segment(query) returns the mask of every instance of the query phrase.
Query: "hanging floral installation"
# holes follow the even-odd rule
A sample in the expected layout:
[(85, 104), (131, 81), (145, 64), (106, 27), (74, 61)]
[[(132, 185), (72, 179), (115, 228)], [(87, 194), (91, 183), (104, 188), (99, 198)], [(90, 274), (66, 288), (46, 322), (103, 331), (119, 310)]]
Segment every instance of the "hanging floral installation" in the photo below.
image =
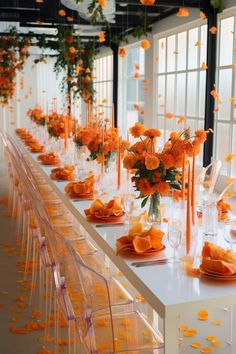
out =
[(17, 71), (22, 71), (23, 69), (26, 58), (29, 56), (29, 51), (30, 41), (28, 38), (20, 37), (15, 28), (11, 27), (6, 35), (0, 37), (0, 104), (6, 105), (13, 97), (15, 90), (16, 85), (15, 78), (16, 80)]

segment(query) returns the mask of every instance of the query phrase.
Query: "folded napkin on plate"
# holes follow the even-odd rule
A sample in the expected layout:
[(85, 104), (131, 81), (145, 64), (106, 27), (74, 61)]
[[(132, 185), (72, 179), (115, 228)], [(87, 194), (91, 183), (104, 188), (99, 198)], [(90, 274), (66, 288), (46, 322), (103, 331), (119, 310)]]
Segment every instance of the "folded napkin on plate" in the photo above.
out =
[(144, 230), (144, 227), (142, 223), (138, 223), (131, 228), (127, 236), (123, 236), (117, 239), (116, 242), (117, 254), (124, 252), (134, 251), (137, 253), (141, 254), (151, 250), (160, 250), (163, 246), (162, 241), (164, 234), (161, 230), (157, 230), (153, 225), (149, 230)]
[(73, 175), (74, 168), (75, 167), (70, 165), (66, 165), (62, 168), (55, 168), (51, 170), (51, 179), (55, 180), (59, 179), (60, 180), (68, 180), (70, 181), (74, 179), (74, 173)]
[(53, 152), (49, 152), (51, 153), (45, 153), (38, 156), (37, 159), (41, 161), (44, 164), (48, 165), (52, 165), (59, 164), (60, 162), (60, 160), (57, 154)]
[(84, 209), (86, 216), (91, 216), (95, 217), (100, 218), (115, 216), (117, 217), (120, 216), (124, 215), (124, 213), (123, 209), (114, 199), (109, 201), (108, 203), (104, 203), (99, 199), (95, 199), (89, 209)]
[(30, 149), (32, 153), (36, 153), (43, 152), (44, 148), (45, 147), (38, 142), (36, 142), (30, 145), (30, 147), (32, 149)]
[(72, 197), (84, 197), (93, 195), (94, 189), (94, 176), (92, 175), (90, 175), (82, 181), (74, 182), (70, 182), (65, 188), (66, 193), (70, 195)]
[(202, 262), (201, 266), (206, 272), (214, 274), (225, 275), (227, 276), (236, 274), (236, 260), (233, 253), (229, 250), (227, 250), (227, 251), (220, 247), (216, 245), (209, 242), (205, 242), (202, 252)]

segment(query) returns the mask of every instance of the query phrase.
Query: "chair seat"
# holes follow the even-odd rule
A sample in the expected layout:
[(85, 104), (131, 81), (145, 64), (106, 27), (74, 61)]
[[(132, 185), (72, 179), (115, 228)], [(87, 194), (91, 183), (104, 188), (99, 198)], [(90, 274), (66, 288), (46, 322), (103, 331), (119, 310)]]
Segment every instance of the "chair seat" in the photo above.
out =
[[(163, 337), (153, 329), (139, 312), (133, 311), (132, 312), (122, 313), (116, 313), (112, 315), (113, 320), (114, 340), (115, 349), (113, 352), (113, 343), (107, 336), (107, 330), (111, 325), (110, 315), (103, 314), (98, 316), (94, 315), (92, 320), (93, 324), (93, 334), (89, 331), (85, 337), (85, 343), (88, 348), (94, 348), (89, 352), (98, 354), (107, 353), (117, 353), (122, 352), (122, 354), (132, 351), (133, 353), (137, 351), (137, 354), (142, 350), (147, 354), (149, 349), (150, 352), (154, 349), (163, 348)], [(87, 344), (90, 339), (90, 345)]]

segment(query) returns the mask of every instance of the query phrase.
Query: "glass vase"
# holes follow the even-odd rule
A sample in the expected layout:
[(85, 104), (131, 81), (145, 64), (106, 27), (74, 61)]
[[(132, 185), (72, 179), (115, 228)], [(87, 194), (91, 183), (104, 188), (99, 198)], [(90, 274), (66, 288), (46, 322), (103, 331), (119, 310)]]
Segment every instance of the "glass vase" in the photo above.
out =
[(160, 193), (155, 193), (150, 196), (150, 201), (148, 215), (148, 224), (152, 225), (159, 224), (161, 223), (161, 219), (160, 200)]

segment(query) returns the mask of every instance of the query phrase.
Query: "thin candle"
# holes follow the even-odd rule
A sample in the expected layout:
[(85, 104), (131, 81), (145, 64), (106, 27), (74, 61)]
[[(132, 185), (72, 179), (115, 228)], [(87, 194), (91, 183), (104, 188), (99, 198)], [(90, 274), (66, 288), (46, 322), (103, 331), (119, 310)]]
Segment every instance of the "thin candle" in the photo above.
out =
[(101, 130), (102, 146), (102, 154), (101, 169), (101, 174), (103, 177), (104, 173), (104, 127), (102, 126)]
[[(128, 168), (126, 171), (126, 173), (127, 183), (129, 180), (129, 175), (130, 177), (129, 170)], [(129, 127), (127, 130), (127, 141), (129, 144)]]
[(192, 220), (193, 226), (195, 223), (195, 153), (193, 154), (192, 167), (192, 180), (191, 197), (191, 204), (192, 216)]
[(186, 158), (186, 154), (185, 150), (183, 156), (182, 171), (182, 182), (181, 195), (182, 199), (185, 199), (185, 174)]
[(187, 197), (186, 216), (186, 252), (188, 255), (190, 250), (191, 236), (191, 175), (190, 164), (188, 167), (188, 180)]
[(66, 151), (68, 144), (68, 117), (66, 116), (64, 120), (64, 128), (65, 140), (64, 144), (65, 148)]
[(117, 163), (117, 185), (118, 191), (120, 190), (121, 182), (121, 150), (120, 152), (121, 144), (121, 138), (120, 136), (118, 142), (118, 146)]

